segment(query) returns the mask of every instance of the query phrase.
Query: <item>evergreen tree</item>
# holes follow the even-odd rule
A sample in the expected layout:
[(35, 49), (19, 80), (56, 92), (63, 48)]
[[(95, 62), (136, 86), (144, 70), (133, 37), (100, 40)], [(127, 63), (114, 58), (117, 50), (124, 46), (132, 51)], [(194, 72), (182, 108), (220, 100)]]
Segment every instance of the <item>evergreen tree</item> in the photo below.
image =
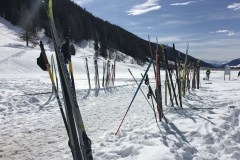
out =
[(26, 27), (25, 29), (25, 33), (24, 31), (23, 34), (20, 35), (20, 39), (24, 40), (25, 42), (26, 40), (26, 46), (29, 46), (29, 43), (31, 43), (33, 47), (37, 46), (38, 45), (39, 37), (39, 35), (38, 37), (40, 31), (39, 30), (38, 28), (30, 28)]
[(96, 59), (99, 55), (98, 56), (99, 50), (99, 43), (98, 38), (95, 38), (94, 41), (94, 47), (95, 53), (95, 57)]
[(102, 38), (101, 37), (100, 44), (100, 55), (105, 58), (107, 58), (108, 54), (107, 53), (107, 42), (105, 36)]

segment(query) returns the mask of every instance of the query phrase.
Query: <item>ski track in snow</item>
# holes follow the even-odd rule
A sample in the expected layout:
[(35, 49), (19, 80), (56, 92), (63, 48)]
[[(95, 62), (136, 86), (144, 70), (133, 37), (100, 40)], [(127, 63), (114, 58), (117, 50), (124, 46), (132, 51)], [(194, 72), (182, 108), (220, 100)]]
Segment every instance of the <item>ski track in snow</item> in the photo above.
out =
[[(84, 55), (89, 58), (89, 66), (91, 77), (92, 88), (94, 88), (94, 64), (92, 59), (93, 51), (92, 44), (83, 47), (77, 47), (77, 54), (73, 59), (73, 65), (75, 76), (77, 98), (87, 133), (92, 142), (93, 155), (95, 160), (210, 160), (240, 160), (240, 103), (239, 99), (240, 89), (239, 83), (240, 79), (236, 77), (238, 71), (233, 71), (231, 81), (223, 81), (223, 71), (212, 71), (210, 81), (201, 81), (201, 87), (199, 90), (191, 91), (183, 98), (183, 109), (164, 106), (164, 112), (169, 122), (168, 125), (165, 121), (156, 123), (153, 112), (144, 98), (139, 92), (118, 134), (114, 135), (124, 115), (135, 92), (137, 87), (128, 72), (127, 68), (130, 68), (138, 81), (141, 79), (141, 74), (146, 69), (146, 65), (143, 67), (133, 64), (129, 64), (130, 59), (125, 59), (126, 63), (117, 62), (116, 81), (116, 85), (105, 89), (101, 89), (97, 95), (94, 89), (88, 90), (87, 78), (84, 67)], [(51, 84), (48, 76), (46, 72), (41, 71), (36, 64), (36, 60), (40, 52), (40, 48), (23, 47), (24, 43), (18, 41), (17, 35), (20, 29), (13, 26), (0, 17), (0, 45), (1, 49), (0, 58), (0, 159), (7, 160), (21, 160), (30, 159), (43, 160), (47, 159), (56, 160), (68, 160), (73, 159), (68, 144), (68, 139), (62, 118), (54, 95), (51, 94)], [(50, 45), (45, 47), (49, 58), (53, 52)], [(155, 87), (153, 76), (153, 71), (150, 70), (150, 81), (153, 88)], [(100, 59), (99, 64), (100, 80), (102, 77), (102, 59)], [(143, 84), (142, 88), (147, 94), (147, 87)], [(163, 99), (164, 105), (164, 84), (162, 87)], [(201, 70), (201, 77), (204, 77), (204, 72)], [(161, 71), (162, 77), (164, 77), (165, 72)], [(60, 98), (62, 100), (60, 87)], [(165, 79), (162, 78), (162, 85)]]

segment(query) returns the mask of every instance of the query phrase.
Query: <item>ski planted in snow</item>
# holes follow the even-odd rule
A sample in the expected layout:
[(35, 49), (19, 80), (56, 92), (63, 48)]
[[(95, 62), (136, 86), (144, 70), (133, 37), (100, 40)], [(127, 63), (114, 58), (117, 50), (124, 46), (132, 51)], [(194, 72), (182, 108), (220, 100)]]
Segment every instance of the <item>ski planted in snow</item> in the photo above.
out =
[(161, 83), (160, 65), (160, 56), (158, 40), (156, 37), (157, 44), (156, 51), (155, 49), (156, 61), (156, 76), (155, 74), (156, 78), (155, 76), (156, 80), (156, 88), (155, 92), (156, 94), (157, 108), (159, 115), (159, 121), (162, 121), (163, 115), (162, 99)]
[(183, 70), (183, 76), (182, 83), (181, 88), (182, 86), (181, 90), (182, 88), (182, 95), (185, 96), (185, 94), (186, 90), (185, 92), (186, 84), (186, 77), (187, 63), (187, 59), (188, 53), (189, 45), (188, 43), (187, 48), (185, 58)]
[(81, 114), (78, 105), (76, 98), (76, 96), (68, 70), (66, 65), (65, 62), (64, 56), (61, 48), (61, 44), (59, 40), (57, 31), (54, 22), (52, 6), (52, 0), (49, 0), (48, 9), (46, 8), (52, 37), (54, 44), (54, 45), (56, 56), (58, 66), (58, 70), (61, 84), (64, 101), (66, 114), (66, 117), (68, 125), (70, 141), (69, 144), (70, 148), (71, 148), (74, 160), (93, 160), (91, 146), (91, 141), (86, 134)]
[[(177, 65), (177, 61), (180, 59), (176, 58), (175, 61), (176, 76), (177, 87), (178, 89), (178, 93), (180, 105), (181, 109), (182, 107), (182, 101), (181, 92), (180, 81), (179, 72), (178, 74), (179, 69), (178, 71), (179, 66)], [(173, 53), (175, 56), (175, 50), (176, 52), (175, 48), (175, 44), (173, 44)]]
[(90, 76), (88, 64), (88, 59), (89, 58), (85, 57), (85, 67), (87, 75), (89, 87), (89, 91), (91, 89), (91, 85)]
[[(178, 103), (177, 99), (176, 92), (173, 81), (172, 76), (172, 74), (169, 67), (168, 58), (168, 53), (164, 52), (166, 54), (164, 54), (166, 62), (165, 61), (166, 65), (166, 68), (168, 72), (167, 74), (169, 75), (171, 86), (173, 93), (176, 105), (179, 106)], [(173, 102), (172, 103), (173, 105)]]

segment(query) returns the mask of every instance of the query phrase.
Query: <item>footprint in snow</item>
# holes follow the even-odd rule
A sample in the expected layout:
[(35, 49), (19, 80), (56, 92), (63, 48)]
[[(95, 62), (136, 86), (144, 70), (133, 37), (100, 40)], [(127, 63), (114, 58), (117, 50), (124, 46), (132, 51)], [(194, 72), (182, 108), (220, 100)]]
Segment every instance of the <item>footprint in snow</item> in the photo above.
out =
[(40, 100), (34, 97), (30, 97), (32, 98), (29, 98), (29, 102), (32, 103), (38, 103), (39, 101)]

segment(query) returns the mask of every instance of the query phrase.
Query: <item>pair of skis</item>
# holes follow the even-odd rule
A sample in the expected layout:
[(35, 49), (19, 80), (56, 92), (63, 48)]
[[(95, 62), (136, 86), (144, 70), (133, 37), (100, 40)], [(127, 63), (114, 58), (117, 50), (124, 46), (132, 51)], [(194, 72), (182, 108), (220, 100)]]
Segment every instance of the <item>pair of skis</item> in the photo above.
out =
[(86, 133), (83, 122), (82, 118), (77, 102), (74, 87), (67, 68), (64, 57), (61, 47), (61, 43), (59, 41), (58, 35), (54, 22), (52, 7), (52, 0), (49, 0), (48, 7), (48, 9), (44, 3), (47, 12), (49, 23), (51, 33), (54, 44), (54, 45), (56, 56), (58, 67), (59, 76), (61, 84), (64, 101), (65, 107), (66, 126), (68, 132), (69, 138), (69, 145), (71, 149), (74, 160), (93, 160), (91, 146), (91, 142)]
[(103, 62), (103, 74), (102, 83), (102, 87), (109, 87), (110, 85), (110, 81), (112, 85), (114, 85), (115, 77), (115, 70), (116, 60), (114, 60), (114, 64), (111, 65), (110, 61), (111, 62), (109, 58), (105, 61), (104, 59)]
[[(181, 94), (182, 96), (181, 91), (181, 83), (179, 70), (180, 64), (180, 60), (179, 55), (176, 59), (175, 57), (174, 65), (175, 63), (176, 77), (176, 81), (178, 90), (178, 94), (179, 98), (180, 106), (182, 109), (182, 98)], [(175, 44), (173, 44), (173, 54), (176, 55)]]
[[(172, 106), (174, 106), (173, 98), (175, 99), (175, 102), (177, 106), (179, 106), (177, 98), (176, 89), (173, 82), (172, 73), (174, 71), (170, 70), (170, 69), (168, 61), (168, 53), (164, 51), (165, 66), (166, 72), (166, 83), (167, 83), (166, 87), (168, 88), (169, 92), (169, 94)], [(173, 46), (174, 49), (173, 50), (175, 53), (175, 47)], [(164, 50), (166, 50), (163, 47), (161, 48)], [(172, 93), (173, 91), (173, 95), (174, 97), (172, 97)], [(170, 83), (169, 81), (170, 79)]]
[[(157, 108), (159, 115), (158, 113), (159, 117), (159, 121), (162, 121), (163, 116), (164, 117), (163, 113), (162, 100), (161, 83), (160, 65), (160, 57), (158, 48), (159, 44), (158, 43), (158, 39), (156, 38), (157, 43), (156, 44), (156, 50), (154, 51), (155, 55), (155, 64), (153, 66), (154, 73), (155, 77), (156, 85), (155, 96), (152, 97), (155, 97), (155, 100), (157, 104)], [(152, 59), (154, 59), (153, 52), (152, 54), (152, 49), (150, 41), (150, 37), (148, 35), (149, 45), (150, 52)], [(150, 88), (149, 88), (150, 94), (152, 89)], [(151, 86), (147, 86), (149, 87)], [(154, 93), (153, 94), (154, 96)]]

